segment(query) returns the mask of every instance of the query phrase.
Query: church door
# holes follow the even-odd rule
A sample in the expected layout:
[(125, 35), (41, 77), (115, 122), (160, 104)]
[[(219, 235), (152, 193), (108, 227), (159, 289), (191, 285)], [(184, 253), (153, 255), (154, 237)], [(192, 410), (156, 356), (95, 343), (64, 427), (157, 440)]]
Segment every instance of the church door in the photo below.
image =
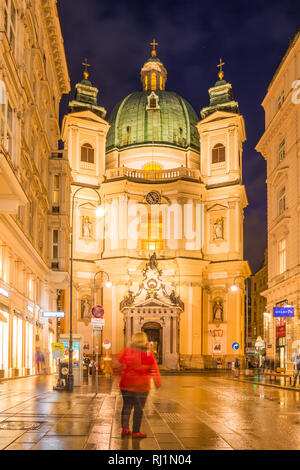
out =
[(148, 338), (148, 341), (155, 356), (158, 364), (162, 364), (162, 328), (158, 323), (154, 322), (150, 322), (143, 325), (142, 329), (146, 334)]

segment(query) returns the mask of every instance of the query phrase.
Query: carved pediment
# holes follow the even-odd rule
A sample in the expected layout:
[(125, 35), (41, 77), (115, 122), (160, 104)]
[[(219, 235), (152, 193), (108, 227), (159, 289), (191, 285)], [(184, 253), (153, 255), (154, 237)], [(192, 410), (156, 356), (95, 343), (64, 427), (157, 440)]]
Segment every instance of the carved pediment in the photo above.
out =
[(122, 310), (126, 308), (137, 307), (144, 307), (149, 306), (162, 308), (163, 307), (177, 307), (182, 310), (184, 309), (184, 305), (179, 296), (176, 296), (174, 287), (168, 283), (164, 283), (161, 278), (162, 272), (158, 265), (158, 264), (155, 252), (150, 258), (150, 259), (143, 271), (143, 279), (136, 294), (131, 290), (128, 291), (128, 295), (124, 298), (120, 304), (120, 309)]
[(226, 209), (227, 211), (228, 207), (229, 206), (222, 205), (217, 203), (207, 208), (207, 212), (213, 211), (217, 211)]

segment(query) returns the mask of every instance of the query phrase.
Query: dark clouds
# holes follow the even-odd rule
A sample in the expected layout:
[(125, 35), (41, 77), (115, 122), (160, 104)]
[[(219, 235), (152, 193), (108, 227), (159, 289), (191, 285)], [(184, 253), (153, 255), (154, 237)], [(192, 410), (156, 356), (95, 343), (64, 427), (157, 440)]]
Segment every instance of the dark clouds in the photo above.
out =
[[(296, 1), (273, 1), (254, 0), (250, 1), (192, 0), (186, 1), (168, 0), (147, 2), (119, 0), (58, 0), (58, 6), (72, 86), (81, 78), (82, 60), (87, 56), (91, 66), (91, 80), (99, 89), (100, 104), (110, 111), (114, 104), (131, 92), (140, 89), (139, 76), (140, 68), (150, 55), (150, 43), (154, 37), (159, 42), (158, 55), (168, 70), (167, 89), (177, 92), (190, 101), (198, 114), (201, 108), (208, 104), (208, 88), (214, 84), (217, 78), (217, 64), (221, 56), (224, 60), (225, 79), (232, 83), (235, 97), (239, 101), (240, 111), (245, 116), (247, 139), (244, 147), (243, 172), (249, 203), (245, 213), (245, 256), (249, 261), (252, 269), (257, 269), (263, 259), (263, 253), (266, 243), (266, 211), (265, 160), (254, 149), (264, 129), (264, 114), (260, 104), (266, 92), (269, 83), (299, 25), (299, 8)], [(66, 111), (67, 97), (62, 100), (62, 114)]]

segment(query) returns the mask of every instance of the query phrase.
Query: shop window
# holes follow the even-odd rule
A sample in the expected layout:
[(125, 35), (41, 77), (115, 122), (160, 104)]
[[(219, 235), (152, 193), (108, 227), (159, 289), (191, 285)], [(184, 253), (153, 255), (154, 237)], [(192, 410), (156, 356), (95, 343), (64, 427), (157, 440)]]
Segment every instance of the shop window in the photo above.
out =
[(8, 333), (9, 327), (9, 316), (6, 312), (0, 311), (0, 369), (5, 372), (4, 373), (6, 377), (7, 376), (8, 368), (8, 351), (9, 337)]
[(90, 144), (86, 143), (81, 147), (81, 161), (84, 162), (90, 163), (94, 163), (94, 149)]
[(216, 163), (224, 162), (225, 160), (225, 147), (223, 144), (219, 143), (214, 146), (212, 150), (212, 162), (213, 164)]

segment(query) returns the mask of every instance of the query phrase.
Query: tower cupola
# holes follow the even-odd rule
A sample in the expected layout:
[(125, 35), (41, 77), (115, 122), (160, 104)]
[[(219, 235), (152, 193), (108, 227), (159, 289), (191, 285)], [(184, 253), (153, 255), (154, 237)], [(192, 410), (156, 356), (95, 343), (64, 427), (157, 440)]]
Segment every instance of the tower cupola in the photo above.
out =
[(144, 65), (141, 70), (141, 80), (143, 88), (143, 91), (165, 90), (165, 86), (167, 79), (167, 72), (163, 64), (157, 56), (157, 52), (155, 48), (158, 44), (154, 39), (150, 46), (153, 46), (153, 50), (151, 52), (151, 56)]

